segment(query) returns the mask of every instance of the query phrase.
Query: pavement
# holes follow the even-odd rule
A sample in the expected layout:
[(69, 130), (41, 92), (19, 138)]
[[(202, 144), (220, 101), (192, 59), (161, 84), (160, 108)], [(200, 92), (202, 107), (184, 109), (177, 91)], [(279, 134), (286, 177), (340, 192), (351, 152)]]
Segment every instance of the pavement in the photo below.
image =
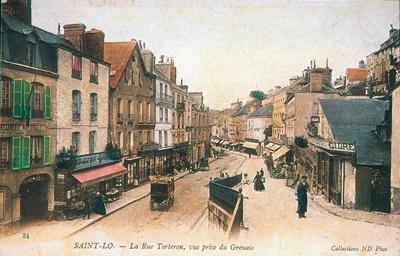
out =
[[(35, 243), (34, 237), (40, 238), (39, 242), (58, 240), (64, 239), (79, 232), (85, 228), (94, 224), (104, 218), (131, 204), (148, 196), (150, 189), (150, 183), (148, 183), (122, 193), (122, 197), (118, 200), (111, 203), (107, 203), (107, 214), (103, 216), (93, 213), (91, 215), (91, 219), (86, 219), (78, 218), (73, 220), (45, 222), (40, 225), (33, 226), (23, 229), (20, 233), (30, 233), (32, 238), (30, 242)], [(311, 196), (309, 202), (316, 207), (320, 207), (329, 213), (342, 218), (352, 220), (365, 222), (393, 227), (400, 227), (400, 215), (389, 214), (374, 212), (368, 212), (350, 209), (345, 209), (328, 202), (321, 196)], [(257, 171), (263, 168), (266, 176), (269, 176), (263, 157), (252, 156), (249, 160), (248, 155), (235, 152), (229, 152), (241, 155), (247, 159), (235, 170), (231, 170), (230, 176), (236, 173), (247, 173), (251, 182)], [(243, 193), (245, 197), (249, 196), (253, 198), (261, 198), (261, 193), (254, 192), (253, 183), (243, 187)], [(286, 187), (285, 180), (274, 180), (280, 188), (278, 189), (288, 195), (294, 194), (293, 188)], [(256, 226), (259, 221), (259, 218), (245, 218), (244, 223), (245, 226)], [(175, 180), (179, 180), (189, 174), (188, 170), (175, 175)], [(5, 242), (14, 234), (10, 234), (5, 236), (0, 236), (1, 242)], [(209, 163), (216, 161), (221, 158), (210, 158)], [(202, 225), (206, 225), (206, 221), (202, 220)], [(13, 239), (10, 239), (11, 244)]]

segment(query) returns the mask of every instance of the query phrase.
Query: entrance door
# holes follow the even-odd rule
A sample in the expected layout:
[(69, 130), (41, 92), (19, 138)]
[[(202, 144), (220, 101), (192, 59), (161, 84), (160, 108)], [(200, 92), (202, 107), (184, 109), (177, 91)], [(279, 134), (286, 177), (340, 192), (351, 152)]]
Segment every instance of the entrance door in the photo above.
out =
[(21, 219), (25, 218), (26, 219), (43, 219), (47, 218), (48, 206), (48, 180), (40, 180), (42, 181), (30, 182), (21, 184), (19, 192), (21, 194), (20, 203), (20, 211)]
[(371, 209), (371, 171), (373, 171), (369, 168), (362, 168), (358, 167), (356, 170), (356, 197), (355, 208), (359, 210), (370, 211)]

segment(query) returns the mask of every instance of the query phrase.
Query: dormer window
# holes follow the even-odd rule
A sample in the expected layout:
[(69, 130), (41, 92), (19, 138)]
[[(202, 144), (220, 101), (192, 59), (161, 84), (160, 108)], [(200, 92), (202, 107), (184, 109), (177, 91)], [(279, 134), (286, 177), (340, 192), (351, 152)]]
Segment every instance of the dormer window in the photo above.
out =
[(33, 67), (35, 63), (35, 55), (36, 45), (34, 43), (28, 42), (28, 62), (29, 66), (32, 66)]

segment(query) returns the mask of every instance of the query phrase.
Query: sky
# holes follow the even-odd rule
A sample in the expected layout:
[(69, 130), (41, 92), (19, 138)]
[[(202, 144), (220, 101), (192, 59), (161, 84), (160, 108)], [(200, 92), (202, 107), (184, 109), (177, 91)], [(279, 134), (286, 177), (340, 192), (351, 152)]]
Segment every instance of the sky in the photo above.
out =
[(347, 68), (357, 68), (359, 60), (365, 60), (366, 56), (379, 49), (380, 45), (389, 37), (390, 24), (399, 29), (399, 1), (279, 1), (243, 0), (61, 0), (32, 0), (32, 24), (52, 33), (57, 33), (58, 24), (61, 23), (61, 33), (65, 24), (84, 23), (87, 31), (93, 28), (101, 30), (105, 33), (105, 42), (121, 42), (135, 40), (145, 42), (145, 47), (154, 53), (158, 63), (161, 55), (173, 58), (177, 71), (177, 84), (184, 83), (193, 92), (203, 92), (204, 104), (212, 109), (221, 109), (230, 107), (230, 103), (240, 100), (245, 102), (251, 99), (249, 95), (252, 90), (260, 90), (265, 92), (278, 86), (288, 86), (290, 78), (302, 75), (302, 71), (310, 65), (310, 60), (316, 60), (316, 67), (326, 67), (326, 58), (333, 71), (332, 81), (345, 73)]

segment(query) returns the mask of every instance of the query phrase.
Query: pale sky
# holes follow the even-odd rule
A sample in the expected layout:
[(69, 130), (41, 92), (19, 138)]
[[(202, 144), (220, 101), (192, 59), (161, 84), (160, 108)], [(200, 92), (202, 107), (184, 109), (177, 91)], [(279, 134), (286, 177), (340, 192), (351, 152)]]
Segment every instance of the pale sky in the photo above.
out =
[(286, 86), (292, 76), (301, 76), (303, 70), (309, 66), (311, 60), (316, 60), (317, 67), (325, 67), (327, 57), (333, 72), (333, 80), (345, 74), (346, 68), (357, 68), (359, 60), (365, 60), (366, 56), (379, 49), (380, 45), (389, 37), (390, 24), (399, 29), (399, 1), (289, 1), (229, 0), (43, 0), (32, 0), (32, 24), (53, 33), (57, 33), (58, 24), (84, 23), (88, 30), (95, 28), (105, 32), (105, 42), (121, 42), (133, 39), (144, 42), (147, 49), (153, 52), (159, 61), (161, 55), (172, 57), (177, 68), (177, 84), (183, 77), (184, 84), (189, 85), (189, 91), (203, 91), (205, 105), (213, 109), (229, 108), (230, 104), (238, 99), (245, 101), (249, 100), (250, 91), (258, 89), (265, 92), (276, 86)]

